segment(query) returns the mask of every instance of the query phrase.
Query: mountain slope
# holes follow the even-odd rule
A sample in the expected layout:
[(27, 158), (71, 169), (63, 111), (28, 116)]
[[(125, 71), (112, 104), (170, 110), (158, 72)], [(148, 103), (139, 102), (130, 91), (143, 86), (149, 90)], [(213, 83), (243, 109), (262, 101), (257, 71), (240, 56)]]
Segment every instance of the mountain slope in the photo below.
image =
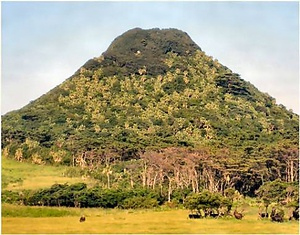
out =
[(158, 30), (160, 29), (144, 30), (137, 28), (129, 31), (115, 39), (106, 51), (99, 57), (90, 60), (72, 76), (60, 85), (30, 104), (19, 110), (7, 114), (2, 117), (2, 148), (7, 147), (8, 154), (16, 156), (19, 146), (23, 146), (21, 153), (23, 159), (31, 159), (33, 153), (38, 152), (38, 157), (46, 162), (53, 162), (54, 155), (62, 155), (61, 163), (70, 164), (72, 155), (92, 150), (113, 149), (125, 158), (137, 157), (138, 151), (148, 148), (158, 149), (173, 146), (198, 148), (207, 147), (214, 149), (226, 148), (238, 153), (251, 146), (256, 148), (285, 141), (296, 147), (298, 140), (298, 115), (286, 110), (285, 107), (277, 105), (274, 98), (257, 90), (252, 84), (243, 80), (240, 76), (207, 55), (194, 43), (186, 33), (175, 29)]

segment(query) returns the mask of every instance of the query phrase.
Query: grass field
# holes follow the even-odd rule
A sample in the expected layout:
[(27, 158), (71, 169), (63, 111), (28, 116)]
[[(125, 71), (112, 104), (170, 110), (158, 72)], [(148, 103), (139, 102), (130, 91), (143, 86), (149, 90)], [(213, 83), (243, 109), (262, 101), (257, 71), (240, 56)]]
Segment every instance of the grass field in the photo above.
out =
[(90, 179), (84, 179), (81, 177), (65, 177), (64, 175), (68, 167), (62, 166), (57, 167), (53, 166), (42, 166), (24, 162), (22, 163), (9, 159), (2, 157), (1, 161), (2, 167), (2, 173), (1, 171), (2, 179), (2, 185), (6, 180), (6, 186), (1, 189), (11, 190), (32, 189), (36, 189), (48, 187), (56, 183), (67, 183), (71, 184), (79, 182), (84, 182), (92, 186), (95, 182)]
[[(287, 221), (283, 223), (275, 223), (268, 220), (258, 220), (256, 212), (258, 209), (249, 207), (245, 210), (246, 215), (241, 221), (231, 218), (224, 218), (214, 219), (212, 218), (193, 220), (187, 218), (188, 211), (180, 209), (164, 210), (159, 209), (153, 210), (122, 210), (114, 209), (108, 210), (91, 208), (89, 209), (65, 208), (53, 208), (29, 207), (32, 215), (28, 212), (28, 208), (23, 206), (16, 206), (4, 204), (2, 207), (2, 213), (7, 216), (2, 217), (2, 233), (17, 234), (15, 233), (30, 234), (34, 234), (57, 233), (62, 234), (103, 233), (108, 234), (153, 233), (159, 234), (163, 233), (184, 234), (196, 233), (199, 234), (250, 234), (298, 234), (299, 230), (298, 221)], [(86, 216), (86, 220), (83, 224), (79, 222), (79, 218), (82, 213)], [(18, 209), (21, 212), (17, 213)]]

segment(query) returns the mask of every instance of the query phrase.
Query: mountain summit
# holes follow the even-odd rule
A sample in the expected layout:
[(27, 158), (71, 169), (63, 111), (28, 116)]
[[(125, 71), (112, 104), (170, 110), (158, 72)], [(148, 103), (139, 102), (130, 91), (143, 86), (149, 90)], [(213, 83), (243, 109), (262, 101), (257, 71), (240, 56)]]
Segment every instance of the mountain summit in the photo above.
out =
[(188, 56), (194, 54), (197, 50), (201, 50), (199, 46), (194, 43), (188, 34), (176, 29), (156, 29), (144, 30), (139, 28), (135, 28), (128, 31), (116, 38), (108, 48), (106, 52), (103, 53), (101, 59), (93, 59), (88, 61), (83, 67), (87, 69), (91, 69), (100, 67), (105, 71), (106, 75), (116, 75), (120, 73), (128, 75), (136, 73), (138, 74), (138, 70), (144, 67), (148, 68), (145, 73), (149, 75), (157, 75), (166, 73), (168, 67), (164, 62), (169, 52), (173, 52), (180, 56)]
[(257, 151), (284, 143), (288, 146), (298, 146), (298, 115), (286, 110), (284, 106), (276, 104), (275, 99), (257, 89), (251, 84), (211, 57), (206, 55), (191, 39), (186, 33), (176, 29), (156, 29), (144, 30), (137, 28), (128, 31), (116, 38), (102, 55), (88, 61), (70, 78), (46, 94), (21, 109), (2, 116), (2, 146), (8, 154), (16, 158), (52, 163), (57, 161), (63, 164), (71, 164), (73, 159), (85, 153), (96, 156), (99, 151), (113, 150), (124, 159), (139, 157), (139, 152), (149, 149), (163, 149), (167, 147), (174, 147), (215, 150), (226, 149), (234, 156), (250, 157)]

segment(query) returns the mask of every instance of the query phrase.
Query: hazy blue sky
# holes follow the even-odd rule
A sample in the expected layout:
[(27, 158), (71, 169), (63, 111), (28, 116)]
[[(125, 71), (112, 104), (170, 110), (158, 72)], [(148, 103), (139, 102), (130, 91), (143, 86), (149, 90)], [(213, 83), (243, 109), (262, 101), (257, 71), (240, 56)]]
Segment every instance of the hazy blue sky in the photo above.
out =
[(145, 29), (154, 28), (176, 28), (187, 32), (194, 41), (209, 55), (215, 58), (235, 72), (240, 74), (244, 80), (249, 81), (262, 91), (268, 93), (287, 108), (299, 113), (299, 24), (298, 17), (299, 13), (298, 2), (2, 2), (2, 20), (2, 65), (1, 110), (2, 114), (15, 109), (19, 109), (61, 83), (70, 76), (89, 59), (101, 55), (115, 38), (131, 28), (140, 27)]

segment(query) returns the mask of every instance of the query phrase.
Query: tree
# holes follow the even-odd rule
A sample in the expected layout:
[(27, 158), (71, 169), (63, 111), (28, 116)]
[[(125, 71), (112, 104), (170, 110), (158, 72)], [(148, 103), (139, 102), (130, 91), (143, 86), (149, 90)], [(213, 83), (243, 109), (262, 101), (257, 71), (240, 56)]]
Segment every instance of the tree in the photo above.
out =
[(196, 194), (194, 193), (188, 196), (185, 201), (184, 206), (188, 209), (192, 210), (196, 210), (200, 215), (202, 210), (206, 215), (215, 210), (219, 213), (219, 211), (220, 207), (225, 206), (229, 209), (227, 210), (230, 211), (232, 204), (232, 202), (223, 197), (218, 193), (212, 193), (207, 190), (205, 190), (200, 193)]
[(277, 179), (277, 180), (270, 182), (266, 183), (259, 188), (256, 192), (257, 196), (261, 199), (262, 199), (266, 207), (268, 207), (272, 202), (275, 203), (285, 203), (292, 200), (291, 197), (297, 198), (298, 193), (296, 193), (298, 188), (285, 182), (280, 181), (282, 180)]

